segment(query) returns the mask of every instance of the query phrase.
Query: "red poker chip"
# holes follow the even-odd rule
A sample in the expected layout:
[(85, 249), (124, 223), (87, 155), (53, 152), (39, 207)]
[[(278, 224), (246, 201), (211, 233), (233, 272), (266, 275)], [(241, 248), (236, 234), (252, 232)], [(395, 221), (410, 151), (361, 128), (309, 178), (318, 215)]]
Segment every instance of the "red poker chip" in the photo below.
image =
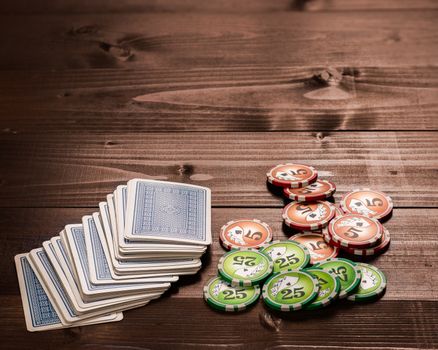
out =
[(345, 213), (355, 213), (380, 220), (386, 219), (391, 213), (393, 209), (393, 200), (387, 195), (385, 193), (367, 188), (357, 189), (345, 194), (341, 199), (340, 206)]
[(326, 227), (321, 231), (324, 239), (327, 244), (334, 247), (338, 248), (342, 248), (339, 244), (333, 241), (331, 237), (327, 227)]
[(341, 247), (341, 249), (349, 254), (359, 256), (371, 256), (376, 255), (382, 252), (389, 246), (390, 242), (390, 236), (389, 232), (385, 227), (384, 230), (380, 244), (374, 247), (365, 249), (353, 249), (349, 248)]
[(313, 183), (305, 187), (297, 188), (293, 188), (285, 187), (283, 192), (286, 197), (292, 200), (299, 202), (313, 202), (319, 200), (323, 200), (332, 196), (336, 192), (336, 187), (334, 183), (330, 181), (326, 180), (318, 180)]
[(325, 227), (335, 215), (335, 206), (327, 201), (318, 201), (313, 203), (301, 202), (291, 202), (284, 208), (282, 216), (286, 225), (297, 230), (308, 231), (306, 230), (314, 231)]
[(345, 214), (340, 208), (336, 206), (335, 211), (335, 217), (337, 217), (341, 216)]
[(337, 257), (340, 249), (338, 247), (328, 244), (325, 240), (322, 233), (319, 231), (304, 231), (290, 237), (289, 240), (296, 241), (307, 247), (311, 257), (310, 261), (312, 265), (325, 260)]
[(337, 246), (356, 249), (368, 248), (380, 244), (383, 233), (383, 226), (375, 219), (357, 214), (347, 214), (337, 217), (328, 224), (328, 230), (331, 239)]
[(278, 165), (271, 169), (267, 174), (267, 181), (272, 184), (276, 186), (295, 188), (305, 187), (313, 183), (317, 180), (318, 174), (315, 168), (306, 165), (298, 164), (289, 163)]
[(221, 227), (219, 236), (223, 247), (229, 250), (234, 249), (245, 249), (250, 248), (257, 249), (272, 240), (273, 234), (271, 229), (268, 224), (257, 219), (241, 219), (229, 221)]

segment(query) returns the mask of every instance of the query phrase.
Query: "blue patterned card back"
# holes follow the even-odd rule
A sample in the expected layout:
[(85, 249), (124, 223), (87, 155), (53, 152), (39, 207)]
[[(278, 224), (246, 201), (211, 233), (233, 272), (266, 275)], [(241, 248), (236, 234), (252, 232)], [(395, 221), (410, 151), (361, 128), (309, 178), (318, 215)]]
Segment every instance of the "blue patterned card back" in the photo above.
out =
[(135, 200), (132, 230), (132, 236), (149, 236), (157, 238), (175, 239), (199, 241), (206, 241), (209, 234), (208, 211), (210, 206), (208, 189), (200, 187), (190, 186), (182, 184), (148, 181), (137, 181), (135, 191)]
[(32, 326), (36, 328), (51, 325), (62, 324), (47, 295), (37, 277), (31, 267), (26, 257), (21, 257), (20, 260), (21, 266), (23, 273), (24, 281), (31, 319)]
[(95, 267), (97, 280), (108, 280), (112, 279), (108, 264), (101, 241), (98, 234), (96, 225), (93, 218), (89, 218), (85, 221), (88, 225), (88, 229), (90, 236), (90, 240), (92, 245), (93, 257), (93, 262)]
[(58, 294), (67, 311), (71, 317), (77, 316), (72, 305), (70, 300), (67, 295), (62, 284), (49, 259), (45, 251), (40, 249), (36, 254), (40, 262), (44, 268), (52, 283), (55, 289), (54, 291)]
[(108, 289), (117, 288), (122, 290), (127, 287), (132, 285), (128, 284), (106, 284), (98, 285), (91, 283), (90, 278), (90, 274), (87, 255), (85, 240), (85, 234), (82, 225), (78, 226), (71, 227), (72, 236), (74, 245), (79, 257), (79, 261), (75, 263), (80, 264), (81, 268), (84, 273), (85, 280), (88, 290), (92, 291), (99, 290), (104, 290)]

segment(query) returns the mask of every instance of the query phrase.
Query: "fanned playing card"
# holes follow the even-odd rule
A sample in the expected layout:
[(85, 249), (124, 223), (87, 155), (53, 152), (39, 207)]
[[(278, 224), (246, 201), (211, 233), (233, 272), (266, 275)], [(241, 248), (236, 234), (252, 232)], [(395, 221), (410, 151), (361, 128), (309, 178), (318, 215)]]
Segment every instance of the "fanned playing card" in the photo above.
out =
[(31, 332), (118, 321), (122, 319), (124, 311), (143, 306), (158, 298), (182, 275), (195, 274), (201, 267), (201, 257), (211, 242), (211, 196), (209, 188), (170, 182), (134, 179), (126, 185), (120, 185), (99, 204), (99, 211), (83, 217), (81, 224), (68, 224), (59, 234), (44, 242), (41, 248), (34, 249), (29, 253), (16, 255), (15, 260), (27, 329)]
[(125, 225), (125, 237), (130, 240), (137, 241), (157, 241), (209, 245), (211, 241), (210, 217), (211, 199), (210, 190), (206, 187), (161, 181), (135, 179), (128, 182), (128, 201)]

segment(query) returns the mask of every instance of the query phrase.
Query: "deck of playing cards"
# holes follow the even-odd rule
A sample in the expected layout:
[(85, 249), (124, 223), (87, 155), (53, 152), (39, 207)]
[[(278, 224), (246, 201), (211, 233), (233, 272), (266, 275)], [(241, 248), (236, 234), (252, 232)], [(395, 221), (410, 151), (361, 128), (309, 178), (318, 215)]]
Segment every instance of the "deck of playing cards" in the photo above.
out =
[(42, 247), (16, 256), (15, 260), (27, 327), (28, 331), (37, 331), (118, 321), (123, 318), (123, 311), (145, 305), (151, 300), (158, 298), (182, 275), (195, 274), (201, 267), (200, 258), (211, 242), (211, 196), (209, 188), (172, 182), (137, 179), (133, 179), (126, 185), (118, 186), (114, 192), (106, 197), (106, 201), (99, 203), (99, 211), (83, 217), (81, 223), (67, 225), (58, 235), (43, 243)]

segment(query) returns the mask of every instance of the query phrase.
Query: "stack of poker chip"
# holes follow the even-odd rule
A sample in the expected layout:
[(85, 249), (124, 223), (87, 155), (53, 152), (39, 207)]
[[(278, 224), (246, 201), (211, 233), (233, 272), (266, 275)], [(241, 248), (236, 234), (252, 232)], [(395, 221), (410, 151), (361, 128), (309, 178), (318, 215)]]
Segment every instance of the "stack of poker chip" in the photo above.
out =
[(256, 303), (261, 295), (265, 304), (271, 309), (279, 311), (312, 310), (325, 307), (340, 299), (358, 302), (376, 300), (383, 296), (386, 289), (386, 278), (383, 272), (373, 265), (354, 261), (361, 257), (382, 253), (389, 245), (390, 238), (388, 230), (379, 222), (388, 219), (392, 211), (392, 200), (381, 192), (368, 189), (354, 190), (343, 197), (339, 208), (334, 204), (333, 195), (337, 189), (332, 181), (318, 179), (317, 170), (313, 167), (297, 164), (280, 164), (267, 173), (268, 183), (281, 187), (285, 197), (292, 201), (284, 207), (282, 216), (285, 224), (293, 230), (294, 234), (286, 240), (273, 240), (274, 235), (268, 224), (257, 219), (241, 219), (231, 221), (222, 226), (219, 237), (222, 245), (228, 251), (218, 262), (218, 275), (210, 280), (204, 288), (204, 297), (207, 303), (215, 309), (223, 311), (241, 311)]
[(345, 214), (334, 219), (328, 225), (323, 231), (324, 238), (328, 244), (338, 247), (346, 253), (355, 256), (372, 256), (383, 253), (389, 247), (390, 241), (390, 232), (383, 226), (382, 222), (387, 221), (392, 214), (393, 204), (392, 199), (387, 195), (382, 192), (367, 188), (354, 190), (344, 195), (340, 203), (340, 207)]
[(336, 190), (336, 185), (331, 181), (319, 179), (317, 170), (309, 166), (289, 163), (277, 165), (267, 173), (268, 182), (276, 186), (281, 186), (285, 197), (292, 201), (283, 209), (283, 217), (285, 224), (294, 230), (303, 231), (308, 231), (322, 235), (326, 243), (341, 250), (351, 256), (372, 256), (382, 253), (390, 246), (390, 233), (381, 223), (391, 217), (393, 206), (392, 198), (382, 192), (366, 188), (354, 190), (345, 194), (340, 202), (340, 206), (336, 207), (333, 203), (333, 195)]

